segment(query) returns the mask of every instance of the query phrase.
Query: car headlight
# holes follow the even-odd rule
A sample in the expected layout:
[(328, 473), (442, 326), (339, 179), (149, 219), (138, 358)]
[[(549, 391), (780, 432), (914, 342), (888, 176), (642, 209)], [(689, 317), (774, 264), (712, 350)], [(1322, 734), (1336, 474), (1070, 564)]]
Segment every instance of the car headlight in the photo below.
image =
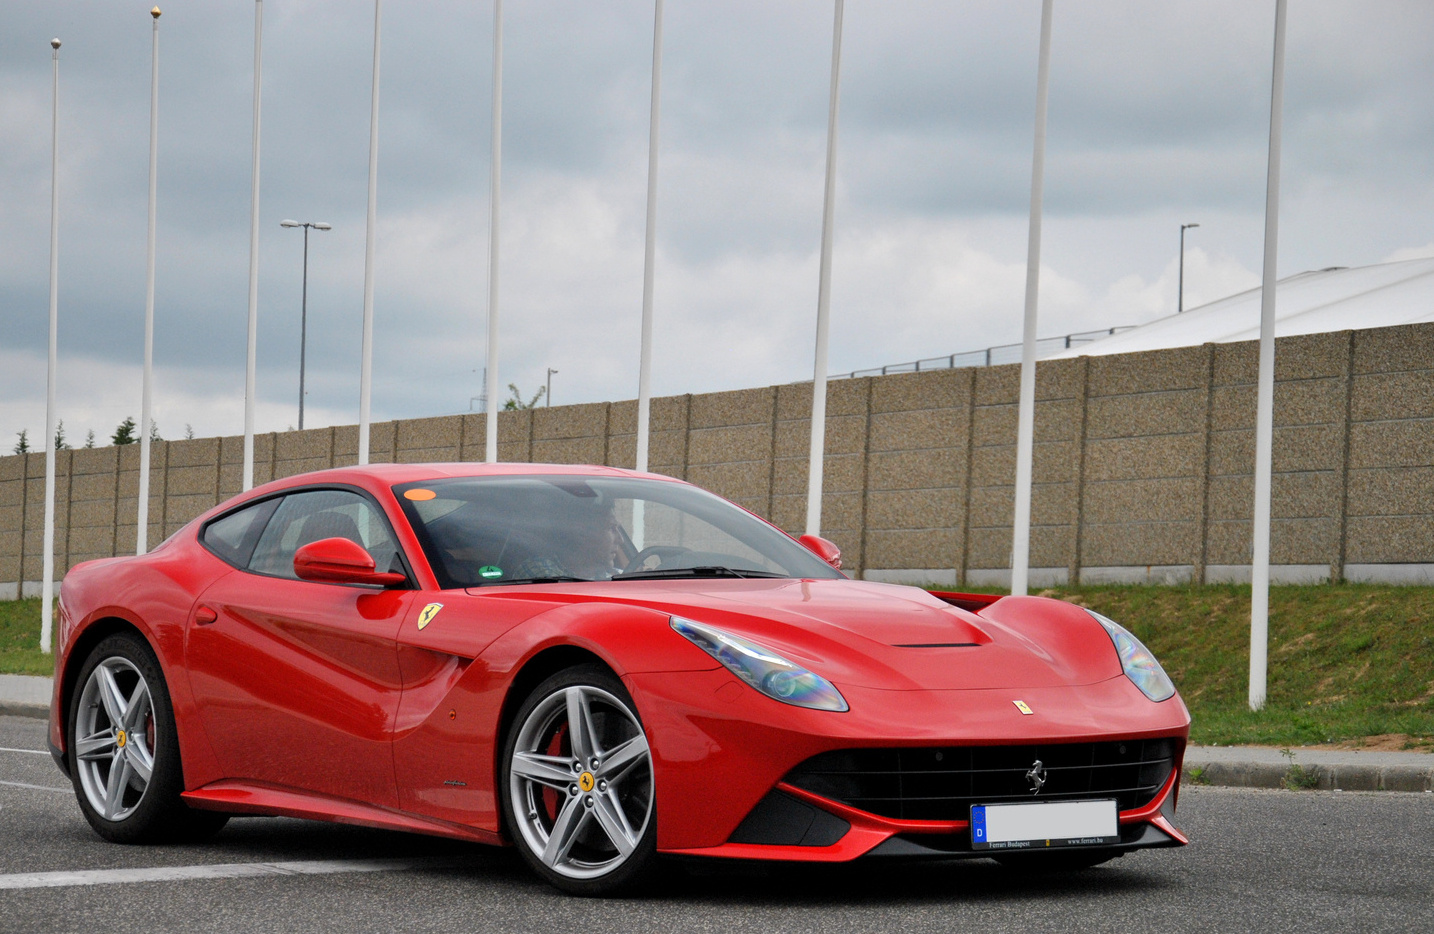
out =
[(1175, 686), (1148, 648), (1125, 628), (1097, 612), (1087, 609), (1088, 613), (1106, 630), (1115, 646), (1125, 674), (1150, 700), (1158, 702), (1166, 700), (1175, 694)]
[(826, 679), (784, 658), (763, 646), (713, 627), (673, 615), (669, 621), (673, 629), (713, 657), (747, 684), (774, 700), (801, 707), (842, 712), (849, 710), (849, 706), (838, 690)]

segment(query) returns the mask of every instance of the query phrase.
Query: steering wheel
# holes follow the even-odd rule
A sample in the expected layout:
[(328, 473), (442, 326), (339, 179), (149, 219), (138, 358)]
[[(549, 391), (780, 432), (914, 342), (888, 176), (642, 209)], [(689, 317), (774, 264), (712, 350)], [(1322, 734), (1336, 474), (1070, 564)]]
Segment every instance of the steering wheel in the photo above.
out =
[(659, 558), (658, 569), (669, 564), (669, 559), (692, 553), (692, 549), (681, 546), (661, 545), (647, 546), (639, 551), (623, 570), (622, 573), (631, 573), (642, 570), (651, 570), (645, 567), (647, 559), (654, 556)]

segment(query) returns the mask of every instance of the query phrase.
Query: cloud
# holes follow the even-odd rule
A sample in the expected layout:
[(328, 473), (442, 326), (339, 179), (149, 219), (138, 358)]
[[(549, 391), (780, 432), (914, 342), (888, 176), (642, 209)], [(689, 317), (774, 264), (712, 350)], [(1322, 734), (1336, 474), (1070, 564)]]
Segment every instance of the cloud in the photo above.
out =
[[(142, 372), (139, 366), (76, 356), (61, 369), (57, 389), (57, 414), (64, 423), (67, 443), (76, 448), (84, 444), (86, 431), (94, 430), (97, 445), (105, 445), (117, 426), (128, 416), (140, 422)], [(171, 368), (155, 376), (153, 420), (164, 439), (184, 438), (187, 424), (201, 437), (241, 434), (243, 421), (242, 383), (239, 393), (214, 394), (208, 385), (208, 372), (201, 367)], [(26, 429), (32, 449), (43, 450), (45, 418), (45, 361), (28, 354), (0, 350), (0, 391), (6, 395), (5, 428), (0, 436), (0, 453), (10, 453), (19, 429)], [(283, 430), (297, 424), (297, 392), (293, 401), (261, 400), (257, 412), (262, 431)], [(347, 411), (306, 407), (306, 427), (355, 422)], [(29, 388), (39, 386), (38, 395)]]
[(1422, 246), (1402, 248), (1394, 251), (1383, 258), (1380, 262), (1398, 262), (1408, 260), (1428, 258), (1434, 257), (1434, 240)]
[[(831, 361), (833, 372), (929, 357), (1020, 339), (1039, 5), (988, 0), (848, 4), (843, 64)], [(1140, 6), (1095, 0), (1056, 8), (1041, 295), (1042, 335), (1139, 322), (1174, 309), (1179, 223), (1200, 221), (1186, 256), (1187, 306), (1253, 285), (1261, 260), (1272, 16), (1240, 1)], [(654, 381), (661, 394), (808, 379), (815, 311), (832, 11), (830, 0), (671, 2), (666, 7)], [(150, 29), (145, 9), (99, 0), (7, 8), (0, 43), (0, 379), (0, 435), (42, 422), (49, 223), (49, 37), (62, 36), (60, 386), (66, 425), (105, 433), (138, 407), (144, 280)], [(553, 366), (559, 403), (633, 397), (641, 292), (652, 2), (547, 0), (506, 10), (501, 379), (533, 391)], [(385, 5), (375, 312), (375, 418), (462, 411), (478, 391), (486, 347), (491, 6), (394, 0)], [(283, 216), (334, 224), (309, 242), (308, 418), (315, 424), (355, 421), (366, 201), (372, 6), (338, 0), (266, 5), (258, 356), (261, 431), (296, 420), (301, 234), (277, 227)], [(1434, 185), (1426, 166), (1434, 144), (1434, 8), (1409, 0), (1309, 1), (1290, 13), (1280, 273), (1399, 257), (1430, 238)], [(165, 10), (162, 42), (156, 319), (157, 413), (163, 430), (239, 431), (246, 330), (253, 6), (192, 4)]]

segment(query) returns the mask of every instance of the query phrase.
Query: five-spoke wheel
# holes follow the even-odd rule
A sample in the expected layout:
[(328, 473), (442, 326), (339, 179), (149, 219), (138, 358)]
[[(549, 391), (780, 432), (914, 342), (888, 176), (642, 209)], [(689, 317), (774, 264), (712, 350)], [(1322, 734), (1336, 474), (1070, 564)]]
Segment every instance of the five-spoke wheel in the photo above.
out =
[(114, 842), (143, 843), (201, 839), (219, 830), (229, 818), (225, 814), (190, 810), (179, 798), (184, 783), (172, 708), (160, 666), (150, 646), (136, 633), (121, 631), (98, 642), (81, 667), (69, 705), (67, 747), (70, 769), (82, 813), (99, 835)]
[(117, 655), (102, 659), (91, 671), (83, 686), (76, 711), (74, 748), (78, 779), (88, 804), (107, 821), (122, 821), (133, 813), (143, 799), (153, 774), (156, 737), (152, 697), (148, 683), (137, 667), (125, 657)]
[(607, 894), (628, 888), (647, 875), (655, 860), (655, 824), (652, 763), (648, 743), (630, 696), (616, 677), (598, 667), (581, 667), (556, 674), (537, 688), (518, 711), (505, 746), (506, 813), (511, 834), (527, 861), (554, 885), (577, 894)]

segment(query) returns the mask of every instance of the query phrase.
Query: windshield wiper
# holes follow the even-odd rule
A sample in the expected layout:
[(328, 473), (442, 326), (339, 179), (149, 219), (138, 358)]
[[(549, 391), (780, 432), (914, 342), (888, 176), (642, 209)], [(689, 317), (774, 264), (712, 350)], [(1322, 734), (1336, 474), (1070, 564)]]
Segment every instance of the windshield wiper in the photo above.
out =
[(575, 582), (592, 582), (592, 579), (573, 576), (539, 576), (537, 577), (506, 579), (479, 582), (470, 586), (487, 586), (517, 584), (541, 584)]
[(788, 578), (789, 574), (751, 569), (736, 569), (724, 566), (698, 566), (679, 568), (662, 568), (622, 573), (613, 576), (611, 580), (630, 580), (697, 577), (768, 578)]

